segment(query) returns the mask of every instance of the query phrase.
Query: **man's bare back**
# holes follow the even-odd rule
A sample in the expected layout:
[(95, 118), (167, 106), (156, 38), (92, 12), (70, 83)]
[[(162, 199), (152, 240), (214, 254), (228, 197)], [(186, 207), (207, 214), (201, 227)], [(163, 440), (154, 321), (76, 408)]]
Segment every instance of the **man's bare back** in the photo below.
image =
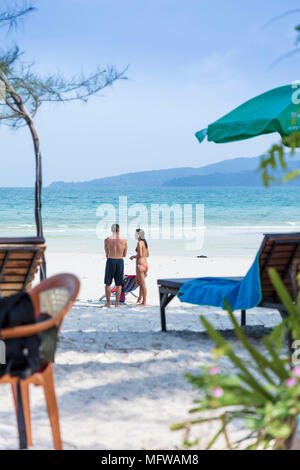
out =
[(126, 239), (122, 239), (117, 236), (114, 235), (105, 239), (105, 249), (106, 257), (108, 258), (117, 259), (125, 257), (127, 253), (127, 241)]

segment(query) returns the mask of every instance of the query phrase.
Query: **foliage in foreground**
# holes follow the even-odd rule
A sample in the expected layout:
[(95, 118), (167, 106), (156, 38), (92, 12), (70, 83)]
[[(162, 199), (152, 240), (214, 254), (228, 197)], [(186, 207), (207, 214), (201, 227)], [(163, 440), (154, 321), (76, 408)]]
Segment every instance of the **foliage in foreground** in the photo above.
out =
[[(270, 171), (280, 168), (286, 173), (282, 177), (282, 182), (285, 183), (290, 180), (294, 180), (298, 176), (300, 175), (300, 169), (295, 169), (291, 171), (288, 171), (287, 155), (291, 159), (295, 154), (296, 149), (300, 147), (300, 132), (295, 130), (291, 135), (287, 136), (283, 136), (281, 142), (277, 144), (272, 145), (267, 154), (261, 157), (260, 165), (258, 169), (261, 173), (263, 183), (267, 188), (270, 182), (278, 181), (277, 179)], [(290, 148), (289, 154), (285, 152), (285, 146)]]
[[(220, 423), (218, 430), (205, 448), (210, 449), (222, 434), (229, 449), (245, 448), (250, 450), (263, 449), (286, 449), (290, 447), (297, 424), (297, 418), (300, 413), (300, 367), (292, 368), (289, 355), (283, 356), (282, 350), (288, 330), (293, 340), (300, 339), (300, 292), (295, 305), (275, 269), (270, 269), (269, 274), (279, 296), (289, 315), (268, 335), (262, 339), (268, 354), (262, 354), (250, 344), (243, 330), (238, 324), (230, 306), (226, 302), (226, 307), (240, 345), (251, 356), (251, 366), (246, 366), (245, 362), (235, 353), (231, 344), (202, 316), (201, 320), (208, 334), (217, 346), (214, 352), (215, 361), (226, 355), (237, 371), (236, 375), (230, 374), (222, 374), (221, 368), (217, 365), (202, 368), (202, 373), (198, 375), (187, 374), (187, 378), (190, 383), (201, 390), (201, 397), (195, 401), (195, 406), (190, 410), (191, 418), (184, 422), (172, 426), (172, 430), (186, 429), (184, 446), (188, 447), (198, 443), (189, 441), (190, 430), (193, 425), (215, 421)], [(231, 444), (226, 427), (235, 419), (243, 419), (247, 432), (245, 437)], [(213, 416), (207, 417), (209, 411), (213, 411)]]

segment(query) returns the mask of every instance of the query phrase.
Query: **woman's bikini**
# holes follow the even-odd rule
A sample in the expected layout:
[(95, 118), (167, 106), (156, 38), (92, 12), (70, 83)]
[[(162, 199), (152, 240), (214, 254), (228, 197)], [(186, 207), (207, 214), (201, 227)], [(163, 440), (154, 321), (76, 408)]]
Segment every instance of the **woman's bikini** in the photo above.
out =
[[(144, 263), (146, 264), (140, 263), (139, 263), (144, 269), (146, 274), (147, 273), (149, 266), (148, 268), (148, 264)], [(136, 252), (138, 253), (138, 248), (136, 248)]]

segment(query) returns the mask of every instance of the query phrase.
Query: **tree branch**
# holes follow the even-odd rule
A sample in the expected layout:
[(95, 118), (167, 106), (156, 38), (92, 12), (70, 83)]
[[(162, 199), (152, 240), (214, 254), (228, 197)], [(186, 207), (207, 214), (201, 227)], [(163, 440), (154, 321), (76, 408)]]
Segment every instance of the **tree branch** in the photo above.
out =
[[(14, 119), (17, 118), (17, 115), (15, 114), (11, 115), (0, 115), (0, 120)], [(23, 116), (19, 115), (20, 118)]]
[(292, 14), (300, 12), (300, 10), (299, 8), (297, 9), (290, 10), (284, 13), (273, 18), (267, 22), (265, 23), (263, 27), (267, 27), (274, 23), (275, 22), (283, 18)]
[(300, 47), (297, 47), (291, 51), (280, 56), (273, 62), (271, 64), (268, 68), (268, 70), (270, 70), (279, 63), (283, 60), (296, 54), (300, 52)]
[(36, 10), (36, 8), (31, 5), (25, 5), (19, 9), (17, 5), (15, 6), (5, 10), (4, 12), (0, 12), (0, 27), (7, 27), (10, 29), (16, 26), (19, 21), (23, 16)]
[[(33, 71), (33, 64), (25, 64), (20, 61), (22, 53), (17, 46), (1, 54), (0, 51), (0, 83), (3, 82), (5, 86), (5, 104), (9, 111), (2, 109), (3, 116), (9, 120), (8, 116), (15, 120), (12, 127), (20, 127), (20, 119), (24, 119), (29, 125), (36, 115), (39, 108), (43, 102), (65, 102), (82, 101), (87, 102), (89, 98), (100, 93), (105, 88), (112, 85), (115, 81), (128, 79), (125, 75), (127, 68), (119, 71), (112, 66), (108, 66), (104, 68), (99, 67), (92, 73), (67, 79), (60, 75), (51, 75), (43, 77)], [(20, 17), (24, 14), (32, 11), (33, 7), (29, 6), (22, 9), (13, 9), (0, 15), (0, 24)], [(11, 115), (11, 111), (16, 115)]]

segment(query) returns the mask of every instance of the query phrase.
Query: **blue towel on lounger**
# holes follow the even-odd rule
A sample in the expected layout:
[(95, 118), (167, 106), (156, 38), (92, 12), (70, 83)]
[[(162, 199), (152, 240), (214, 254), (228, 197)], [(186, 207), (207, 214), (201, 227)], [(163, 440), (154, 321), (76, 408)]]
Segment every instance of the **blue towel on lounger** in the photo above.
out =
[(199, 305), (205, 305), (221, 307), (225, 309), (223, 300), (226, 299), (233, 310), (253, 308), (259, 304), (261, 300), (261, 289), (259, 263), (259, 256), (258, 253), (251, 267), (244, 278), (240, 280), (236, 280), (217, 277), (206, 277), (194, 279), (183, 284), (180, 288), (178, 294), (180, 301)]

